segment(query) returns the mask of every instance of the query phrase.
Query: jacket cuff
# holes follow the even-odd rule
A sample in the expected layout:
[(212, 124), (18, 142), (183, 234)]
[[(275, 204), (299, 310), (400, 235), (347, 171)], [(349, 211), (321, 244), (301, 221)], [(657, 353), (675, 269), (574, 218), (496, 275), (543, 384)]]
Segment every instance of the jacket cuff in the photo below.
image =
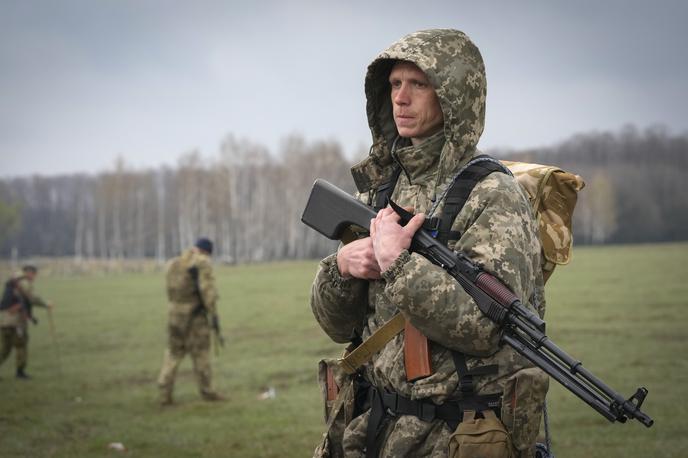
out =
[(408, 250), (403, 250), (401, 253), (390, 266), (390, 267), (381, 274), (384, 280), (388, 283), (395, 281), (403, 272), (405, 265), (411, 260), (411, 256)]
[(323, 259), (323, 263), (327, 266), (326, 269), (326, 274), (330, 279), (333, 286), (338, 289), (342, 288), (346, 288), (350, 286), (352, 282), (353, 278), (347, 278), (343, 277), (339, 271), (337, 261), (337, 253), (333, 253), (333, 254)]

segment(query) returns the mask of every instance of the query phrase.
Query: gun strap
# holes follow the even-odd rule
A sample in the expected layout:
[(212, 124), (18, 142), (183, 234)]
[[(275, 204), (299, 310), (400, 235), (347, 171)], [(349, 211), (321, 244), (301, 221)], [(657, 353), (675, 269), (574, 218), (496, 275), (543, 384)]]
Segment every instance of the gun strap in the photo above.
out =
[(396, 166), (393, 170), (391, 175), (389, 181), (383, 183), (377, 188), (376, 193), (376, 197), (374, 206), (374, 210), (377, 212), (383, 208), (387, 205), (388, 201), (392, 194), (401, 172), (401, 166)]
[(445, 245), (451, 240), (458, 240), (462, 234), (450, 230), (453, 225), (456, 218), (468, 199), (474, 187), (485, 177), (494, 172), (510, 173), (501, 163), (487, 155), (479, 155), (472, 159), (456, 176), (445, 193), (444, 204), (439, 221), (439, 226), (435, 235), (436, 239)]
[(350, 353), (338, 361), (345, 373), (352, 374), (356, 372), (359, 368), (373, 357), (373, 355), (383, 348), (387, 343), (404, 329), (406, 320), (402, 314), (398, 313), (391, 319), (382, 326)]

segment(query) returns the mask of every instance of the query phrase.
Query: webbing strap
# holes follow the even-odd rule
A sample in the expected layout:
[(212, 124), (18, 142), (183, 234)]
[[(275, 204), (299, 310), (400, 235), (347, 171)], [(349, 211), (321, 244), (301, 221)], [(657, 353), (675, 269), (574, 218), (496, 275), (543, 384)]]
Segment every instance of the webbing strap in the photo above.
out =
[(401, 167), (398, 166), (394, 168), (390, 180), (382, 184), (377, 188), (374, 209), (377, 212), (386, 206), (388, 200), (391, 196), (393, 192), (401, 172)]
[(390, 340), (404, 329), (406, 320), (402, 314), (400, 312), (382, 326), (360, 345), (345, 357), (339, 360), (340, 365), (346, 374), (353, 374), (364, 364), (372, 358), (374, 354), (383, 348)]
[(435, 404), (428, 400), (413, 400), (402, 396), (396, 393), (379, 390), (371, 386), (369, 393), (370, 412), (366, 432), (366, 458), (378, 458), (384, 437), (382, 433), (385, 426), (385, 419), (389, 416), (412, 415), (426, 422), (431, 422), (437, 419), (445, 421), (453, 432), (462, 420), (464, 412), (469, 410), (480, 412), (492, 410), (498, 418), (501, 412), (501, 393), (477, 396), (456, 401), (447, 401), (442, 404)]
[(503, 165), (497, 161), (485, 155), (475, 157), (468, 166), (457, 175), (446, 193), (445, 199), (437, 235), (437, 240), (446, 245), (450, 238), (460, 238), (461, 234), (451, 230), (453, 224), (457, 216), (464, 206), (475, 186), (485, 177), (494, 172), (498, 172), (508, 173)]
[(493, 374), (498, 372), (498, 365), (489, 365), (476, 367), (471, 370), (468, 369), (466, 362), (466, 357), (462, 352), (452, 351), (452, 356), (457, 373), (459, 377), (459, 388), (465, 397), (474, 394), (475, 388), (473, 381), (473, 377), (479, 375), (484, 375)]

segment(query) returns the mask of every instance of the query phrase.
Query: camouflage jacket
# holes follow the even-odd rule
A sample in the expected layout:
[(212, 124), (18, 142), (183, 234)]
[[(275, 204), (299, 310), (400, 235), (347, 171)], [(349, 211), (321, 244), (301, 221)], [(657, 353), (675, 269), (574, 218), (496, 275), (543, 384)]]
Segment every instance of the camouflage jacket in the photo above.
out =
[[(24, 272), (16, 272), (9, 281), (18, 279), (16, 286), (16, 293), (20, 296), (33, 307), (47, 307), (46, 302), (38, 295), (34, 291), (33, 282), (24, 276)], [(17, 303), (8, 309), (0, 311), (0, 327), (26, 326), (28, 317), (22, 307), (21, 303)]]
[[(217, 313), (216, 306), (218, 298), (210, 257), (194, 249), (189, 249), (179, 256), (169, 261), (166, 272), (166, 284), (169, 307), (170, 321), (186, 323), (192, 312), (199, 304), (201, 298), (204, 306), (210, 315)], [(198, 288), (192, 276), (190, 269), (196, 267), (198, 274)]]
[[(486, 86), (484, 67), (478, 48), (462, 33), (452, 30), (429, 30), (415, 33), (403, 38), (378, 56), (368, 68), (365, 84), (368, 117), (374, 143), (368, 158), (352, 168), (360, 200), (372, 204), (378, 186), (388, 180), (396, 163), (403, 168), (392, 196), (397, 203), (427, 214), (461, 167), (477, 154), (476, 146), (484, 125)], [(458, 378), (450, 350), (466, 353), (468, 368), (498, 363), (499, 374), (476, 377), (476, 389), (479, 394), (503, 392), (507, 379), (520, 370), (533, 366), (509, 347), (500, 346), (500, 329), (481, 313), (473, 301), (451, 276), (419, 255), (403, 252), (378, 282), (344, 278), (339, 274), (335, 253), (322, 261), (312, 287), (311, 306), (319, 325), (335, 342), (346, 343), (355, 334), (366, 338), (399, 311), (429, 338), (433, 375), (412, 383), (406, 381), (403, 352), (404, 334), (399, 334), (378, 353), (363, 369), (366, 378), (377, 387), (414, 399), (429, 399), (438, 404), (457, 397)], [(449, 247), (463, 252), (501, 279), (526, 303), (531, 305), (542, 315), (545, 308), (537, 226), (525, 193), (511, 176), (495, 172), (477, 184), (452, 227), (461, 237), (450, 241)], [(411, 61), (424, 71), (437, 93), (444, 116), (444, 130), (417, 146), (402, 146), (392, 150), (397, 134), (391, 111), (388, 75), (395, 60)], [(386, 427), (386, 439), (379, 456), (446, 456), (450, 430), (443, 421), (425, 422), (413, 416), (398, 416)], [(363, 456), (367, 418), (366, 412), (352, 421), (345, 432), (343, 445), (346, 456)], [(433, 214), (439, 217), (442, 205), (441, 201)], [(529, 430), (528, 442), (534, 441), (534, 434)], [(533, 444), (516, 444), (524, 449)]]

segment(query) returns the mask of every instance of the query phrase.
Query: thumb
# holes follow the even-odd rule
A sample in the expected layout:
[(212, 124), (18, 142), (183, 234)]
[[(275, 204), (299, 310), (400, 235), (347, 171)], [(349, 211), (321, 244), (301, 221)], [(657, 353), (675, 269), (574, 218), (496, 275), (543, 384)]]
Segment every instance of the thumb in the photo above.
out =
[(412, 219), (408, 222), (404, 228), (406, 230), (412, 234), (415, 234), (419, 228), (424, 224), (425, 216), (422, 212), (412, 217)]

